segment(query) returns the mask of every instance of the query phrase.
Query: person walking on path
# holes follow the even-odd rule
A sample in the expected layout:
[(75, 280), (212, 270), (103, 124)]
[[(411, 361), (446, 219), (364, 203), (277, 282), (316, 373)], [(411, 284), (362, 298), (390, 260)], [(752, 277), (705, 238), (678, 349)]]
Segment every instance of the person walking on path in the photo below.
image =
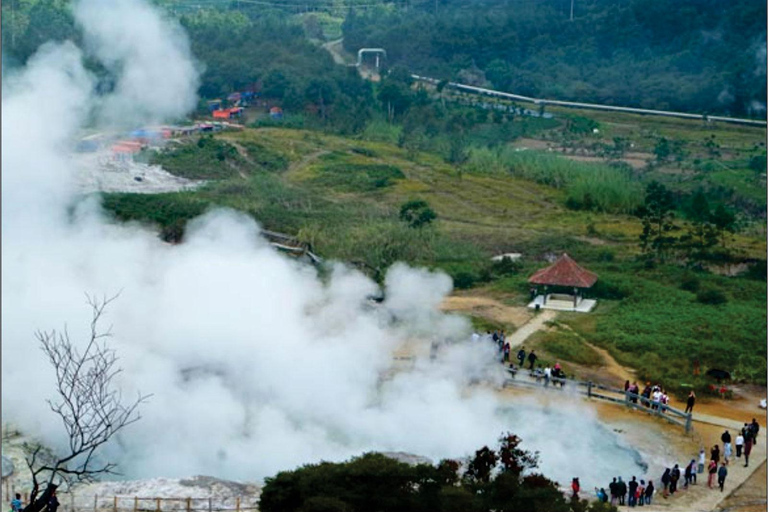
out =
[(650, 505), (651, 503), (652, 497), (654, 493), (654, 489), (653, 482), (649, 480), (648, 484), (645, 491), (645, 501), (646, 505)]
[(723, 453), (724, 463), (727, 464), (729, 463), (729, 460), (732, 455), (732, 451), (731, 444), (732, 439), (730, 433), (726, 430), (721, 436), (721, 440), (724, 444)]
[(529, 353), (528, 359), (530, 366), (529, 365), (529, 370), (533, 370), (534, 365), (537, 359), (537, 357), (534, 350), (531, 350), (530, 355)]
[(704, 472), (706, 461), (705, 453), (705, 449), (702, 447), (700, 450), (699, 455), (698, 468), (698, 472), (699, 474), (703, 474)]
[(737, 458), (741, 458), (742, 451), (744, 443), (744, 436), (740, 433), (738, 433), (738, 434), (735, 441), (736, 455)]
[(717, 474), (718, 476), (718, 484), (720, 488), (720, 490), (722, 493), (724, 489), (724, 485), (728, 471), (724, 462), (720, 467)]
[(686, 467), (684, 471), (684, 488), (687, 489), (692, 481), (695, 480), (695, 460), (691, 460), (689, 464)]
[(719, 463), (720, 461), (720, 453), (719, 446), (715, 444), (711, 451), (711, 454), (710, 459), (715, 461), (715, 463)]
[(695, 404), (695, 401), (696, 397), (694, 391), (690, 391), (690, 392), (687, 399), (685, 413), (692, 413), (693, 408)]
[(519, 366), (522, 368), (524, 367), (526, 354), (524, 347), (521, 347), (517, 354), (517, 358), (519, 362)]
[(752, 433), (752, 439), (753, 445), (756, 445), (756, 442), (758, 434), (760, 428), (758, 423), (754, 417), (752, 421), (751, 425), (750, 425)]
[(751, 435), (747, 435), (746, 437), (745, 435), (744, 448), (745, 463), (744, 467), (748, 467), (749, 461), (749, 456), (751, 452), (752, 448), (752, 439)]
[(611, 506), (616, 506), (617, 500), (617, 496), (618, 492), (617, 487), (617, 480), (615, 476), (612, 481), (609, 485), (610, 501)]
[(711, 460), (708, 467), (708, 481), (707, 486), (711, 489), (713, 485), (715, 475), (717, 471), (717, 463), (713, 460)]

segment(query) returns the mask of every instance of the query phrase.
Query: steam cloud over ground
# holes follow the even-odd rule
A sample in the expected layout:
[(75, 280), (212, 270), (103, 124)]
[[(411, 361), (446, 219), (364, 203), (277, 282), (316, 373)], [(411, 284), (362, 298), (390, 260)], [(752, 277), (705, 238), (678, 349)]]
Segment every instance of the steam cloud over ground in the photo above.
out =
[[(511, 429), (523, 437), (525, 449), (541, 451), (541, 470), (562, 482), (579, 475), (587, 486), (592, 476), (604, 482), (611, 474), (630, 474), (637, 469), (630, 453), (612, 452), (612, 469), (591, 462), (608, 443), (596, 434), (598, 423), (590, 409), (565, 410), (566, 422), (534, 408), (506, 410), (492, 391), (465, 386), (477, 377), (500, 383), (493, 347), (468, 343), (469, 325), (462, 319), (437, 313), (437, 306), (451, 288), (449, 277), (396, 264), (386, 276), (386, 302), (372, 308), (366, 299), (378, 286), (361, 274), (338, 264), (327, 281), (319, 279), (315, 271), (281, 255), (259, 238), (257, 224), (242, 214), (220, 210), (193, 221), (184, 244), (169, 247), (144, 227), (117, 224), (104, 217), (96, 199), (76, 196), (68, 150), (85, 123), (150, 122), (185, 114), (196, 102), (197, 70), (181, 28), (149, 5), (133, 0), (106, 3), (86, 0), (76, 3), (75, 14), (85, 36), (87, 54), (102, 61), (117, 77), (114, 93), (95, 97), (94, 80), (83, 66), (84, 51), (69, 43), (43, 46), (24, 70), (4, 78), (2, 153), (2, 309), (3, 417), (55, 447), (65, 447), (60, 422), (44, 401), (54, 397), (54, 376), (38, 347), (33, 331), (67, 328), (73, 340), (85, 341), (90, 315), (83, 293), (110, 295), (123, 291), (109, 309), (103, 328), (113, 325), (112, 343), (125, 370), (119, 382), (127, 399), (139, 391), (154, 395), (141, 411), (144, 419), (125, 430), (107, 453), (128, 477), (185, 476), (199, 473), (250, 480), (320, 459), (341, 460), (368, 450), (405, 451), (434, 458), (465, 456)], [(381, 379), (392, 363), (392, 353), (407, 338), (425, 355), (433, 339), (448, 340), (436, 362), (420, 356), (413, 369)], [(584, 444), (571, 443), (576, 432)]]

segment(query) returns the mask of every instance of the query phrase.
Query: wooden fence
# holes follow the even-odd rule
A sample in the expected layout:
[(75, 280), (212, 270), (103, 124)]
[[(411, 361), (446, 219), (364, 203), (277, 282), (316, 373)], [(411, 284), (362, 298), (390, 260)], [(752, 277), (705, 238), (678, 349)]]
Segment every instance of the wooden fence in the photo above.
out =
[[(573, 389), (578, 393), (588, 397), (620, 404), (635, 409), (642, 410), (676, 425), (684, 427), (686, 434), (692, 431), (692, 415), (664, 404), (658, 404), (638, 394), (627, 392), (621, 389), (606, 386), (589, 381), (557, 378), (550, 378), (548, 383), (542, 377), (535, 380), (523, 380), (513, 377), (505, 380), (504, 386), (515, 385), (539, 389), (557, 389), (562, 390), (566, 388)], [(529, 377), (535, 377), (531, 373)]]
[[(61, 492), (57, 494), (60, 503), (59, 512), (222, 512), (226, 511), (237, 512), (258, 511), (257, 499), (242, 499), (238, 497), (224, 499), (211, 497), (203, 498), (172, 498), (116, 496), (86, 496), (81, 494)], [(6, 481), (3, 487), (5, 501), (9, 502), (18, 491)], [(22, 502), (26, 505), (29, 499), (29, 493), (22, 492)]]

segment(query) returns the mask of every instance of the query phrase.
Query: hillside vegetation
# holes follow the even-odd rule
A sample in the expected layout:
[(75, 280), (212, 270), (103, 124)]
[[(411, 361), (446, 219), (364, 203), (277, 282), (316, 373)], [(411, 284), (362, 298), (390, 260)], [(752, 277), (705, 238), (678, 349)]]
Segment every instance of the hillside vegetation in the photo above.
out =
[(713, 0), (582, 0), (575, 3), (574, 18), (570, 19), (570, 2), (511, 2), (504, 0), (440, 0), (415, 0), (406, 8), (352, 11), (343, 24), (344, 46), (352, 53), (363, 47), (381, 47), (387, 50), (390, 65), (404, 65), (415, 72), (440, 79), (451, 79), (473, 85), (484, 85), (529, 96), (651, 108), (765, 117), (766, 61), (766, 2), (754, 0), (738, 0), (725, 3)]
[[(386, 141), (379, 128), (354, 139), (315, 131), (263, 128), (221, 133), (202, 145), (193, 139), (161, 155), (166, 164), (177, 159), (194, 170), (194, 153), (206, 154), (213, 148), (225, 157), (221, 167), (242, 169), (222, 176), (196, 191), (150, 196), (107, 194), (103, 204), (120, 219), (143, 220), (157, 225), (163, 237), (172, 241), (183, 239), (183, 222), (213, 206), (227, 206), (250, 214), (266, 228), (298, 236), (324, 258), (347, 261), (378, 280), (395, 260), (441, 269), (453, 276), (455, 286), (501, 297), (509, 304), (524, 305), (528, 295), (527, 277), (544, 264), (543, 256), (567, 252), (601, 277), (591, 293), (602, 300), (593, 315), (566, 315), (564, 321), (582, 338), (608, 350), (623, 364), (640, 369), (640, 377), (664, 381), (667, 387), (683, 392), (690, 385), (704, 390), (704, 380), (691, 378), (693, 360), (698, 359), (703, 368), (727, 368), (738, 380), (765, 382), (765, 240), (761, 222), (741, 213), (743, 226), (726, 237), (727, 260), (689, 258), (684, 247), (674, 249), (662, 260), (640, 249), (641, 220), (630, 205), (616, 213), (573, 206), (568, 181), (583, 176), (587, 187), (592, 173), (619, 171), (634, 192), (626, 196), (635, 204), (643, 203), (645, 174), (667, 178), (669, 187), (679, 187), (681, 201), (688, 183), (670, 178), (679, 167), (671, 161), (635, 171), (586, 160), (569, 171), (570, 153), (530, 153), (501, 149), (503, 166), (482, 170), (472, 158), (458, 167), (435, 153), (411, 150)], [(634, 139), (623, 122), (638, 122), (631, 117), (600, 122), (601, 129), (622, 134), (637, 142), (637, 150), (652, 149), (645, 133), (692, 138), (700, 129), (697, 123), (649, 124)], [(719, 126), (711, 132), (723, 141), (721, 153), (753, 152), (761, 130)], [(403, 206), (420, 201), (437, 217), (416, 228), (402, 213)], [(566, 340), (548, 342), (553, 353), (570, 354), (586, 365), (595, 357)], [(692, 227), (684, 200), (674, 207), (679, 213), (672, 221), (675, 236), (683, 237)], [(524, 255), (520, 264), (491, 263), (490, 255), (517, 251)], [(748, 269), (739, 277), (722, 277), (704, 269), (725, 269), (726, 262)], [(543, 131), (537, 140), (553, 144), (566, 132)], [(572, 145), (591, 143), (586, 135), (569, 139)], [(687, 154), (680, 163), (684, 168), (693, 155)], [(280, 162), (276, 165), (257, 165), (258, 161)], [(738, 179), (753, 179), (754, 170)]]

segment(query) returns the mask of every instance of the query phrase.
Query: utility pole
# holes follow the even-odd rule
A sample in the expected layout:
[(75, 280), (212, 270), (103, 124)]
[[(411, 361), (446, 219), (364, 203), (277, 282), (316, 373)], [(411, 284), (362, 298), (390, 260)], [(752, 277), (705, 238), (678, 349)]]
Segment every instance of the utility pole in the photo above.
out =
[(571, 23), (573, 21), (574, 9), (574, 1), (576, 0), (571, 0), (570, 18)]

